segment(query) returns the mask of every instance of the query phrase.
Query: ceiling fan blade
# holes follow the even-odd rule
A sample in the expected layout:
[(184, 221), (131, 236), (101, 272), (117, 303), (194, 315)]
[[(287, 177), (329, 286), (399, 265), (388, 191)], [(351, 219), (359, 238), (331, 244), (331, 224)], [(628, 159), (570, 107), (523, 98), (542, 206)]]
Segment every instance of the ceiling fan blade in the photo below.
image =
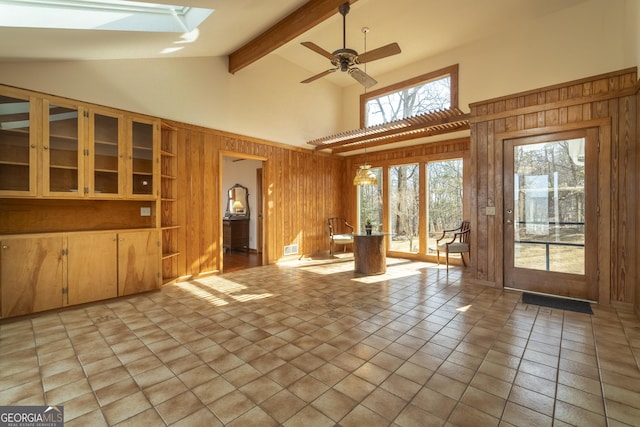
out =
[(331, 53), (320, 47), (314, 43), (312, 42), (302, 42), (301, 44), (306, 47), (323, 56), (331, 60), (335, 60), (335, 56)]
[(323, 77), (336, 71), (338, 70), (334, 67), (333, 69), (329, 69), (313, 76), (302, 81), (300, 82), (303, 83), (309, 83)]
[(357, 68), (351, 68), (349, 71), (349, 75), (361, 84), (367, 89), (377, 84), (377, 81), (361, 70)]
[(397, 43), (392, 43), (387, 45), (364, 53), (358, 56), (357, 61), (359, 63), (364, 63), (369, 62), (387, 57), (401, 53), (401, 49)]

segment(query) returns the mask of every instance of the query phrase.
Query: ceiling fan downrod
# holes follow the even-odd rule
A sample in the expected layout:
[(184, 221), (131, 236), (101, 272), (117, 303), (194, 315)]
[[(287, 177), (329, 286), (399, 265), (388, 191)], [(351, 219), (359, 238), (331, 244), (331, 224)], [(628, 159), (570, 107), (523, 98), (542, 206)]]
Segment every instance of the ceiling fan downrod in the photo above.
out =
[(350, 5), (348, 2), (344, 2), (346, 3), (341, 4), (338, 9), (340, 14), (343, 16), (343, 49), (346, 49), (346, 15), (349, 13), (350, 9)]

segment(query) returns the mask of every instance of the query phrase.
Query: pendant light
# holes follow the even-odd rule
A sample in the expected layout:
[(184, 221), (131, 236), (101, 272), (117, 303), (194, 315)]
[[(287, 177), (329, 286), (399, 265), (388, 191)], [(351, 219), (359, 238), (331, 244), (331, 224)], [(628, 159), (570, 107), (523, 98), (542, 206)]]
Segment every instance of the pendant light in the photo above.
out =
[[(374, 173), (370, 169), (371, 165), (367, 164), (366, 159), (366, 151), (367, 147), (366, 136), (366, 124), (365, 122), (364, 133), (364, 149), (363, 164), (359, 167), (355, 177), (354, 176), (353, 185), (356, 186), (372, 186), (377, 185), (377, 178)], [(364, 35), (364, 52), (366, 52), (366, 36), (369, 31), (369, 27), (363, 27), (362, 31)], [(367, 63), (365, 62), (364, 67), (364, 71), (366, 75), (367, 72)], [(367, 87), (366, 85), (363, 90), (366, 96)]]

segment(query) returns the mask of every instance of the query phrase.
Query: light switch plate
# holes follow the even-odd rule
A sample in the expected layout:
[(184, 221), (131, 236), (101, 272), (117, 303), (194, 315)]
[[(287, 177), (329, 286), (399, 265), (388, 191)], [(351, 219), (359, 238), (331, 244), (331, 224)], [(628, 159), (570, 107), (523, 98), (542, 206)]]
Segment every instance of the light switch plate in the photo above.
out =
[(149, 207), (141, 207), (140, 210), (140, 215), (144, 217), (147, 216), (151, 216), (151, 208)]

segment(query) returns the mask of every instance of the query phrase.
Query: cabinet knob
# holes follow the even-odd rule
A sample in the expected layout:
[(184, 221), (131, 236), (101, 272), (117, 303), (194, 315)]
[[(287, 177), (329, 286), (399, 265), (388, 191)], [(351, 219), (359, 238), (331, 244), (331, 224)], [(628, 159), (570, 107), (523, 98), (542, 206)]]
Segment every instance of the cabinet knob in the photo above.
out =
[(35, 144), (31, 144), (30, 147), (32, 148), (36, 148), (36, 145)]
[(10, 247), (7, 245), (2, 245), (2, 249), (7, 249)]
[(44, 146), (44, 150), (48, 150), (49, 147), (48, 146)]

